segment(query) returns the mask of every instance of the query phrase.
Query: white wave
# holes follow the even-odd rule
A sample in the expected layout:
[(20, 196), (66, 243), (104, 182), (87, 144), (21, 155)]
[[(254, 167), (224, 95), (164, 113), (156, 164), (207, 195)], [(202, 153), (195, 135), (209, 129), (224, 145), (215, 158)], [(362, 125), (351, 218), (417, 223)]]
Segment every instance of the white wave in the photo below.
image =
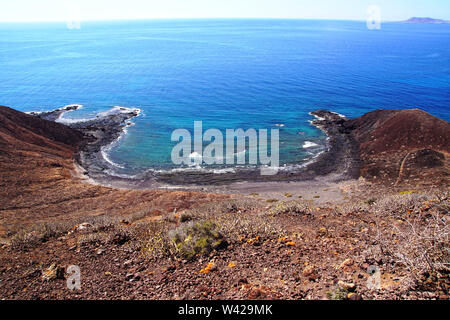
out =
[(195, 167), (200, 168), (200, 164), (203, 162), (203, 156), (200, 154), (196, 152), (192, 152), (188, 157), (190, 162), (189, 166), (191, 167)]
[(79, 104), (70, 104), (55, 110), (62, 111), (63, 111), (55, 121), (56, 122), (66, 124), (70, 124), (74, 123), (83, 122), (88, 120), (90, 119), (68, 119), (64, 118), (64, 115), (68, 112), (72, 112), (80, 109), (83, 108), (83, 105)]
[(118, 138), (108, 145), (101, 148), (101, 154), (104, 160), (113, 166), (117, 167), (118, 168), (124, 169), (125, 167), (116, 163), (110, 159), (109, 154), (108, 154), (111, 150), (114, 147), (119, 143), (122, 138), (128, 134), (128, 127), (136, 125), (132, 122), (128, 122), (125, 126), (122, 127), (122, 131)]
[(330, 112), (337, 115), (342, 118), (346, 118), (346, 116), (342, 114), (335, 112)]
[(98, 113), (96, 116), (97, 118), (99, 117), (103, 117), (116, 114), (125, 113), (129, 113), (134, 112), (140, 115), (141, 111), (141, 109), (132, 107), (114, 106), (114, 107), (107, 111)]
[[(101, 148), (101, 154), (104, 160), (111, 165), (120, 169), (124, 169), (125, 167), (112, 161), (109, 156), (109, 152), (118, 144), (123, 137), (127, 135), (128, 131), (128, 127), (135, 125), (132, 121), (128, 121), (125, 126), (122, 127), (122, 131), (117, 139), (116, 139), (108, 145)], [(126, 113), (135, 112), (139, 116), (141, 110), (137, 108), (132, 108), (115, 106), (111, 109), (105, 112), (101, 112), (96, 115), (97, 118), (120, 113)], [(92, 118), (87, 120), (93, 120)], [(86, 121), (85, 119), (80, 121)]]
[(155, 173), (164, 174), (174, 173), (181, 172), (179, 173), (186, 172), (191, 172), (208, 173), (221, 174), (232, 173), (236, 172), (236, 168), (223, 168), (219, 169), (200, 167), (202, 166), (198, 166), (194, 167), (187, 167), (168, 169), (148, 169), (147, 172), (151, 172)]
[(236, 172), (236, 170), (232, 168), (225, 168), (223, 169), (217, 169), (213, 170), (213, 173), (217, 174), (234, 173)]
[(104, 160), (111, 165), (118, 168), (124, 169), (124, 166), (122, 166), (112, 161), (109, 156), (108, 152), (112, 149), (112, 145), (109, 145), (109, 146), (101, 148), (101, 154)]
[(320, 146), (316, 143), (309, 141), (305, 141), (302, 147), (306, 149), (307, 148), (317, 147)]
[[(322, 120), (321, 121), (325, 120), (325, 118), (312, 114), (312, 112), (309, 112), (308, 114), (314, 117), (318, 120)], [(312, 120), (308, 120), (308, 122), (312, 124)]]
[(189, 158), (194, 159), (201, 159), (203, 158), (202, 155), (201, 156), (198, 152), (194, 152), (190, 154), (189, 157)]
[(323, 150), (317, 153), (308, 153), (313, 156), (306, 161), (306, 162), (299, 164), (293, 164), (285, 165), (282, 167), (277, 168), (281, 171), (295, 171), (306, 167), (315, 162), (319, 156), (323, 154), (327, 150)]
[[(321, 120), (322, 121), (326, 119), (324, 118), (314, 114), (311, 113), (313, 112), (309, 112), (308, 114), (315, 117), (317, 120)], [(346, 118), (346, 116), (342, 114), (335, 112), (330, 111), (330, 113), (337, 115), (342, 118)], [(308, 122), (312, 123), (312, 122), (310, 119)]]
[(112, 176), (127, 179), (140, 179), (139, 174), (134, 175), (130, 174), (128, 174), (118, 173), (113, 170), (105, 170), (105, 174), (106, 173), (110, 176)]
[(57, 119), (54, 121), (59, 123), (66, 124), (73, 124), (82, 122), (86, 122), (91, 120), (93, 119), (86, 118), (72, 119), (68, 118), (64, 118), (63, 115), (60, 115), (58, 119)]

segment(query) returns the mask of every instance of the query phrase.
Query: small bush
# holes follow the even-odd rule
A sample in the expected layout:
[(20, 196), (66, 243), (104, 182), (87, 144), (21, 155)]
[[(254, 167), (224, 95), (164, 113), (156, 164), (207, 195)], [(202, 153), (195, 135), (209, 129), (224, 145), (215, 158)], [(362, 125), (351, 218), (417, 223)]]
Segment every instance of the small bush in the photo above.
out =
[(370, 209), (370, 205), (366, 201), (362, 202), (348, 201), (336, 207), (336, 213), (344, 215), (357, 213), (366, 212)]
[(349, 292), (348, 290), (339, 286), (335, 286), (335, 287), (327, 292), (327, 295), (328, 299), (333, 300), (346, 300)]
[(442, 272), (446, 273), (450, 272), (450, 257), (449, 248), (450, 226), (447, 220), (438, 213), (432, 213), (424, 222), (418, 217), (414, 217), (409, 219), (404, 223), (399, 226), (393, 226), (392, 235), (386, 234), (382, 235), (380, 243), (385, 253), (389, 254), (396, 262), (405, 266), (410, 271), (410, 275), (414, 280), (418, 280), (423, 273), (434, 274), (437, 272)]
[(36, 232), (33, 232), (21, 231), (17, 233), (11, 238), (10, 244), (13, 249), (18, 250), (26, 251), (27, 250), (38, 246), (42, 241), (42, 237)]
[(94, 245), (96, 246), (101, 245), (108, 243), (109, 237), (109, 233), (103, 232), (99, 232), (95, 233), (91, 233), (83, 234), (78, 237), (78, 239), (77, 243), (79, 247)]
[(414, 194), (418, 192), (415, 190), (406, 190), (408, 191), (403, 191), (398, 194), (403, 195)]
[(130, 231), (123, 228), (116, 228), (108, 238), (108, 242), (117, 245), (122, 245), (132, 240), (133, 239), (133, 235)]
[(450, 258), (449, 245), (450, 227), (448, 217), (448, 198), (445, 197), (427, 201), (424, 206), (423, 198), (416, 199), (417, 195), (408, 195), (399, 203), (404, 206), (401, 211), (409, 207), (414, 207), (416, 211), (410, 211), (403, 219), (384, 230), (379, 230), (377, 240), (379, 244), (383, 258), (390, 260), (398, 265), (404, 266), (408, 271), (408, 276), (406, 282), (411, 287), (421, 283), (424, 275), (438, 276), (440, 274), (448, 274), (450, 271)]
[(406, 213), (410, 210), (416, 210), (422, 206), (424, 202), (429, 200), (431, 198), (428, 196), (423, 194), (411, 193), (400, 195), (395, 195), (384, 197), (378, 200), (376, 204), (372, 208), (378, 216), (389, 216), (400, 217)]
[(69, 231), (73, 226), (70, 222), (63, 222), (49, 222), (39, 223), (34, 225), (27, 229), (20, 231), (14, 235), (11, 239), (11, 244), (12, 248), (22, 250), (26, 250), (37, 247), (42, 243), (47, 241), (52, 238), (61, 236)]
[(276, 215), (287, 214), (305, 214), (311, 211), (310, 207), (304, 203), (299, 202), (295, 201), (290, 201), (288, 202), (282, 202), (278, 204), (270, 210), (270, 214)]
[(214, 222), (207, 220), (203, 220), (198, 222), (190, 222), (179, 227), (169, 232), (169, 239), (174, 244), (176, 251), (183, 259), (190, 260), (199, 255), (209, 254), (213, 249), (218, 249), (225, 244), (225, 240), (218, 230), (217, 226)]
[(236, 213), (232, 214), (222, 215), (216, 219), (219, 230), (220, 233), (224, 235), (229, 242), (234, 243), (240, 242), (243, 239), (250, 239), (258, 237), (260, 240), (275, 239), (279, 238), (283, 234), (286, 232), (276, 223), (272, 217), (263, 214), (247, 215)]
[(169, 239), (168, 234), (168, 225), (164, 223), (160, 222), (151, 222), (147, 223), (140, 223), (135, 226), (135, 233), (136, 237), (140, 243), (140, 247), (143, 254), (150, 258), (156, 259), (166, 257), (174, 254), (174, 250)]
[(12, 248), (20, 250), (28, 250), (37, 247), (42, 243), (54, 238), (56, 238), (66, 234), (74, 230), (76, 226), (85, 223), (93, 227), (92, 228), (76, 231), (82, 234), (86, 233), (99, 232), (114, 228), (114, 227), (119, 221), (117, 217), (112, 217), (108, 215), (99, 215), (101, 216), (81, 217), (77, 217), (69, 220), (61, 221), (49, 221), (37, 223), (12, 235), (10, 244)]
[(183, 213), (179, 216), (181, 217), (179, 218), (181, 223), (187, 222), (192, 220), (192, 215), (191, 215), (188, 213)]
[(263, 206), (260, 202), (254, 199), (246, 198), (241, 198), (239, 199), (233, 199), (225, 201), (215, 202), (209, 202), (188, 210), (184, 213), (190, 216), (192, 221), (203, 220), (210, 220), (215, 218), (224, 214), (237, 213), (242, 212)]

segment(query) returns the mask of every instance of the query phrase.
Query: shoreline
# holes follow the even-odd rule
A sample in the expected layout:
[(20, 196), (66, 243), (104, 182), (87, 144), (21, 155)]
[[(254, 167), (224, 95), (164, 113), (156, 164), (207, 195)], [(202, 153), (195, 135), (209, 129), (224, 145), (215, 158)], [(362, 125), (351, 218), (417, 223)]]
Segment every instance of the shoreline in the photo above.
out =
[(359, 178), (359, 159), (358, 154), (359, 146), (354, 140), (345, 124), (348, 119), (344, 116), (336, 113), (324, 110), (319, 110), (309, 113), (317, 119), (310, 121), (311, 125), (315, 126), (324, 132), (326, 136), (326, 149), (302, 165), (292, 165), (288, 168), (280, 168), (278, 174), (273, 176), (261, 176), (259, 168), (234, 168), (230, 171), (223, 171), (219, 174), (214, 170), (209, 171), (189, 170), (176, 170), (161, 172), (151, 169), (133, 176), (126, 176), (116, 172), (121, 166), (112, 162), (105, 154), (105, 150), (112, 147), (122, 137), (127, 126), (131, 125), (131, 119), (138, 116), (141, 110), (122, 107), (114, 107), (110, 111), (100, 114), (95, 118), (71, 122), (67, 121), (60, 121), (64, 113), (77, 110), (81, 105), (70, 105), (50, 112), (30, 113), (42, 119), (60, 122), (71, 128), (82, 132), (85, 138), (75, 155), (76, 177), (87, 183), (122, 189), (148, 189), (191, 190), (213, 192), (230, 192), (234, 190), (242, 192), (242, 185), (250, 185), (254, 188), (261, 188), (267, 192), (280, 189), (291, 190), (290, 183), (320, 180), (322, 182), (326, 181), (330, 183)]

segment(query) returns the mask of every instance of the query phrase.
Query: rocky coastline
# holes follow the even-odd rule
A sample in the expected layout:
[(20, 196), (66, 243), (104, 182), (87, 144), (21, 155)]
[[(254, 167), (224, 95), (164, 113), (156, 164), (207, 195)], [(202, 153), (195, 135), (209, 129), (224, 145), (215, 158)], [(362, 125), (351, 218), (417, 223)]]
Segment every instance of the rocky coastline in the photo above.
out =
[[(140, 110), (122, 107), (115, 107), (109, 112), (91, 119), (69, 122), (62, 122), (67, 126), (82, 133), (84, 138), (77, 151), (74, 156), (77, 163), (82, 169), (82, 173), (97, 182), (107, 184), (108, 181), (114, 179), (109, 173), (116, 169), (117, 165), (110, 161), (105, 155), (105, 149), (111, 146), (114, 142), (118, 141), (123, 134), (126, 127), (132, 125), (131, 119), (138, 116)], [(64, 113), (77, 110), (80, 106), (78, 105), (72, 105), (48, 112), (36, 113), (30, 113), (42, 119), (52, 121), (58, 121)], [(114, 177), (119, 180), (119, 177)]]
[[(319, 176), (334, 174), (334, 180), (344, 180), (358, 177), (359, 172), (358, 159), (358, 146), (351, 135), (345, 124), (348, 119), (330, 111), (320, 110), (310, 113), (317, 118), (310, 123), (320, 129), (328, 136), (326, 150), (308, 163), (288, 170), (281, 168), (277, 175), (267, 176), (260, 175), (260, 170), (253, 168), (240, 168), (229, 172), (217, 174), (212, 171), (199, 171), (195, 170), (156, 172), (150, 170), (143, 174), (133, 177), (123, 176), (115, 173), (119, 167), (107, 158), (105, 150), (118, 140), (123, 133), (125, 127), (131, 124), (130, 120), (140, 114), (137, 109), (120, 108), (115, 112), (84, 121), (70, 122), (64, 124), (75, 130), (82, 132), (85, 138), (74, 158), (83, 170), (83, 174), (100, 184), (105, 185), (139, 189), (169, 186), (183, 186), (187, 188), (206, 186), (222, 186), (244, 181), (250, 182), (303, 181), (312, 180)], [(76, 110), (77, 106), (73, 105), (50, 112), (33, 114), (39, 117), (51, 121), (57, 121), (66, 112)]]
[[(381, 159), (385, 153), (383, 148), (397, 139), (377, 139), (371, 140), (372, 134), (379, 132), (383, 135), (389, 135), (391, 128), (385, 130), (384, 126), (398, 127), (410, 122), (409, 128), (401, 129), (405, 131), (415, 127), (419, 128), (425, 123), (431, 127), (436, 126), (436, 132), (430, 133), (430, 137), (422, 142), (420, 136), (415, 137), (413, 133), (406, 139), (418, 140), (411, 146), (417, 154), (412, 154), (411, 159), (421, 162), (438, 163), (443, 166), (441, 159), (443, 155), (440, 151), (446, 152), (445, 139), (441, 141), (443, 137), (449, 136), (448, 122), (434, 117), (420, 110), (377, 110), (355, 119), (349, 119), (342, 115), (326, 110), (319, 110), (309, 113), (316, 118), (310, 122), (326, 134), (326, 150), (305, 164), (280, 169), (276, 175), (261, 175), (258, 168), (238, 168), (218, 174), (211, 170), (151, 170), (132, 176), (121, 174), (121, 167), (108, 159), (107, 151), (124, 133), (126, 127), (132, 125), (131, 120), (139, 115), (140, 110), (121, 107), (116, 107), (110, 111), (88, 120), (62, 122), (69, 127), (82, 133), (84, 137), (75, 154), (75, 160), (82, 169), (82, 174), (96, 183), (106, 186), (132, 189), (175, 188), (190, 190), (226, 190), (228, 186), (238, 183), (267, 183), (312, 181), (318, 179), (326, 179), (331, 182), (335, 182), (356, 179), (362, 175), (369, 179), (383, 175), (383, 180), (398, 179), (400, 165), (406, 154), (403, 150), (404, 141), (398, 141), (389, 154), (390, 159)], [(51, 112), (33, 113), (37, 117), (47, 120), (61, 122), (62, 114), (75, 110), (80, 106), (72, 105)], [(428, 153), (429, 147), (425, 141), (437, 141), (439, 151)], [(380, 144), (374, 151), (369, 148), (373, 143)], [(415, 169), (416, 164), (406, 164)]]

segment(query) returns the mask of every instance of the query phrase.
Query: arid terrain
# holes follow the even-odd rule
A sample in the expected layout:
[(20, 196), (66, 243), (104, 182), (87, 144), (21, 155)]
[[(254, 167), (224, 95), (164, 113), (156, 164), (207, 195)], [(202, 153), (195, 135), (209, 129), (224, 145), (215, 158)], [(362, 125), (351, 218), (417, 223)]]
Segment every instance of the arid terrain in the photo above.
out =
[[(186, 191), (114, 189), (95, 184), (82, 174), (76, 159), (89, 137), (77, 130), (5, 107), (0, 107), (0, 299), (347, 299), (449, 299), (449, 188), (450, 124), (420, 110), (378, 110), (353, 120), (335, 119), (339, 136), (336, 146), (342, 141), (350, 145), (354, 168), (340, 168), (341, 172), (352, 170), (352, 179), (332, 179), (333, 171), (313, 180), (293, 183), (275, 181), (262, 185), (235, 186), (226, 192), (207, 193)], [(81, 273), (81, 289), (68, 290), (69, 266), (79, 266)]]

